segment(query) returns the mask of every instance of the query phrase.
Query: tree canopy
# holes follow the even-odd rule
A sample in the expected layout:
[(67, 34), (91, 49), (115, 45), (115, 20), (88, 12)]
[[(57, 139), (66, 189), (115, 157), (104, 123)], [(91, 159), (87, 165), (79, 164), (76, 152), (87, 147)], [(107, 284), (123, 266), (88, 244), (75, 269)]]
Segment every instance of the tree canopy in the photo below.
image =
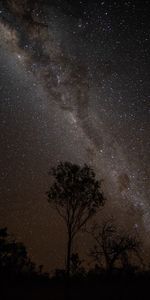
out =
[(69, 269), (70, 262), (71, 250), (72, 242), (75, 236), (86, 223), (97, 211), (101, 206), (103, 206), (105, 201), (103, 193), (101, 189), (101, 181), (96, 180), (95, 174), (93, 170), (85, 164), (83, 167), (69, 162), (62, 162), (55, 166), (50, 173), (53, 177), (53, 182), (48, 192), (48, 201), (52, 206), (58, 213), (64, 221), (67, 227), (68, 239), (68, 256), (67, 260)]

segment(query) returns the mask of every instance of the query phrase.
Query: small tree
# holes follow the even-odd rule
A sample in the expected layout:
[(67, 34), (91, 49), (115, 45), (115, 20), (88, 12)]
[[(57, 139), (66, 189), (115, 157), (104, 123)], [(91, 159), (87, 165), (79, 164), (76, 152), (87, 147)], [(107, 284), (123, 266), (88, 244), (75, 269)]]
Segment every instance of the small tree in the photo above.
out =
[(95, 241), (95, 245), (90, 254), (94, 259), (97, 263), (101, 264), (105, 263), (106, 270), (111, 271), (114, 267), (116, 263), (116, 262), (120, 262), (124, 268), (128, 266), (129, 264), (129, 257), (133, 254), (137, 257), (141, 264), (142, 262), (139, 252), (139, 248), (140, 244), (137, 238), (135, 237), (117, 230), (116, 226), (112, 223), (113, 220), (109, 220), (105, 222), (104, 222), (102, 226), (96, 225), (93, 226), (90, 232)]
[(56, 167), (52, 169), (52, 173), (50, 172), (54, 177), (54, 181), (48, 192), (48, 201), (57, 212), (64, 221), (66, 225), (68, 238), (67, 245), (67, 256), (66, 269), (68, 276), (70, 272), (70, 264), (72, 249), (72, 245), (74, 238), (76, 235), (92, 216), (96, 213), (98, 208), (104, 205), (104, 198), (103, 194), (101, 190), (101, 183), (95, 179), (95, 174), (92, 169), (85, 164), (83, 167), (67, 162), (61, 162)]
[(82, 267), (82, 262), (83, 264), (84, 260), (82, 260), (79, 258), (79, 254), (77, 253), (72, 253), (71, 257), (70, 272), (72, 276), (78, 278), (76, 277), (81, 278), (85, 275), (85, 270), (83, 266)]
[(0, 279), (7, 280), (9, 279), (14, 280), (20, 278), (26, 278), (36, 276), (38, 275), (35, 264), (32, 262), (28, 256), (27, 251), (25, 247), (22, 243), (18, 242), (10, 236), (6, 228), (1, 228), (0, 231)]

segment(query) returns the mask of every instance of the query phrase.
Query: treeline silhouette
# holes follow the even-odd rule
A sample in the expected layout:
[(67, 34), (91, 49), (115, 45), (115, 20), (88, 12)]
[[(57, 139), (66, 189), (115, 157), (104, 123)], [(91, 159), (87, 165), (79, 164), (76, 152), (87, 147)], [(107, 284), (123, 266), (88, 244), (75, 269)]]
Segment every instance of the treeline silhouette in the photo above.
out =
[[(6, 228), (2, 228), (0, 231), (0, 299), (83, 299), (143, 299), (147, 299), (147, 292), (149, 296), (150, 270), (145, 270), (142, 264), (137, 265), (133, 264), (127, 260), (124, 266), (124, 258), (122, 264), (115, 265), (113, 258), (116, 252), (116, 263), (125, 255), (130, 254), (131, 248), (136, 254), (138, 250), (136, 242), (125, 238), (120, 236), (107, 243), (107, 248), (108, 254), (113, 261), (113, 265), (112, 263), (106, 267), (106, 263), (103, 259), (104, 252), (100, 250), (102, 246), (101, 242), (103, 237), (101, 234), (99, 240), (94, 245), (89, 254), (95, 263), (89, 271), (83, 267), (83, 260), (80, 258), (78, 253), (72, 253), (70, 261), (70, 270), (69, 279), (66, 269), (67, 268), (55, 270), (54, 274), (50, 276), (46, 273), (42, 272), (42, 266), (37, 266), (29, 259), (25, 246), (21, 243), (17, 242), (9, 236)], [(96, 227), (96, 231), (92, 228), (88, 234), (94, 231), (94, 234), (100, 234), (100, 230), (105, 224), (101, 227)], [(142, 260), (140, 259), (138, 254), (139, 263)]]
[[(47, 194), (49, 203), (58, 213), (63, 220), (66, 226), (67, 237), (66, 246), (66, 253), (64, 269), (56, 269), (52, 275), (43, 272), (43, 266), (38, 266), (32, 262), (28, 255), (26, 248), (23, 244), (15, 240), (8, 232), (7, 228), (0, 228), (0, 299), (58, 299), (136, 299), (148, 299), (150, 279), (150, 269), (144, 262), (142, 245), (138, 236), (121, 230), (116, 224), (114, 218), (108, 219), (98, 224), (91, 221), (96, 214), (104, 205), (106, 200), (102, 190), (102, 181), (98, 181), (93, 170), (85, 164), (83, 167), (67, 162), (63, 163), (61, 162), (49, 172), (53, 179)], [(83, 233), (89, 235), (93, 246), (89, 249), (88, 258), (93, 263), (90, 269), (85, 268), (85, 259), (80, 258), (79, 253), (72, 252), (73, 246), (74, 238), (82, 228)]]

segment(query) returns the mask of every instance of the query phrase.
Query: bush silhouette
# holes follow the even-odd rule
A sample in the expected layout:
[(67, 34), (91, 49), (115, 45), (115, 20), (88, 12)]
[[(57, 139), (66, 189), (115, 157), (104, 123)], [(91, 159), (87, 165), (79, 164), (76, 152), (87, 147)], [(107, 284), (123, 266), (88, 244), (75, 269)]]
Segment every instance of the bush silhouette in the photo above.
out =
[(45, 276), (46, 278), (47, 274), (42, 274), (42, 266), (36, 267), (36, 265), (32, 262), (28, 256), (27, 251), (23, 243), (18, 242), (13, 239), (8, 233), (7, 228), (1, 228), (0, 231), (0, 276), (1, 280), (6, 281), (10, 280), (11, 281), (23, 279), (31, 279), (44, 276)]

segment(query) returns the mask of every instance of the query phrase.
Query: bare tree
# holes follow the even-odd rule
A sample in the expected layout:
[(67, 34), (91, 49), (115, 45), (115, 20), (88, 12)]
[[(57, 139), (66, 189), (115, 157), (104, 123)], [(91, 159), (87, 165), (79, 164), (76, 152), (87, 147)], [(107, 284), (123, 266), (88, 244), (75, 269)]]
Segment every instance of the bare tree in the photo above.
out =
[(97, 225), (97, 224), (93, 226), (89, 232), (91, 234), (95, 241), (95, 243), (94, 247), (91, 252), (90, 255), (97, 263), (101, 264), (105, 263), (105, 268), (109, 271), (111, 271), (114, 267), (117, 261), (118, 262), (124, 267), (127, 266), (129, 262), (129, 257), (133, 254), (137, 257), (140, 262), (142, 263), (141, 256), (140, 258), (139, 248), (140, 244), (137, 238), (136, 237), (117, 230), (117, 227), (113, 224), (113, 220), (112, 219), (105, 222), (104, 222), (102, 226)]
[(67, 245), (67, 258), (66, 269), (68, 276), (70, 272), (70, 261), (71, 257), (72, 245), (74, 238), (79, 231), (96, 212), (98, 208), (104, 205), (104, 198), (103, 194), (101, 190), (101, 183), (95, 179), (95, 174), (92, 169), (85, 165), (81, 167), (75, 164), (68, 162), (61, 162), (49, 173), (53, 175), (54, 181), (50, 188), (48, 192), (48, 201), (57, 212), (64, 221), (66, 225), (68, 238)]

